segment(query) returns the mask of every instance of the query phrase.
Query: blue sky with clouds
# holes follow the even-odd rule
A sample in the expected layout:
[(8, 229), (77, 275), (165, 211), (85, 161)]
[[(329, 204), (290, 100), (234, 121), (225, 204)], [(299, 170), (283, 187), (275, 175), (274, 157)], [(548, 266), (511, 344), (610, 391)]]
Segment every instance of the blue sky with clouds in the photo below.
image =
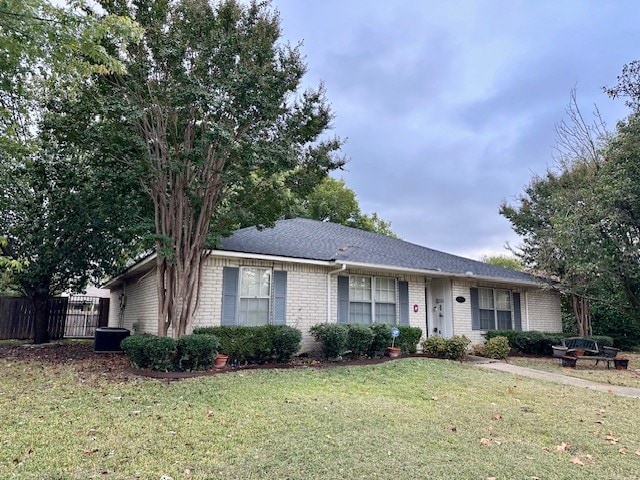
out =
[(534, 174), (542, 174), (553, 163), (554, 125), (562, 121), (571, 89), (575, 87), (582, 112), (591, 114), (595, 103), (611, 128), (628, 113), (621, 100), (608, 99), (601, 87), (614, 85), (623, 65), (640, 57), (640, 4), (636, 1), (496, 1), (273, 0), (273, 7), (280, 12), (284, 38), (294, 44), (301, 40), (309, 70), (305, 81), (311, 86), (323, 81), (336, 116), (333, 132), (347, 140), (343, 150), (349, 160), (346, 171), (338, 174), (356, 193), (363, 212), (375, 212), (392, 223), (392, 229), (404, 240), (476, 259), (484, 253), (503, 253), (505, 243), (519, 243), (506, 220), (497, 213), (501, 201), (513, 201)]

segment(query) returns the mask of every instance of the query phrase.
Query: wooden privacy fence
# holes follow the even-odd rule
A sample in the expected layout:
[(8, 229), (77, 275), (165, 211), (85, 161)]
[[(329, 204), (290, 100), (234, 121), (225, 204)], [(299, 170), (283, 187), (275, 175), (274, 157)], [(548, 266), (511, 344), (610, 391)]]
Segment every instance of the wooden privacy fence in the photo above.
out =
[[(0, 297), (0, 339), (29, 339), (33, 338), (33, 332), (34, 312), (31, 303), (28, 299), (19, 297)], [(68, 299), (65, 297), (53, 297), (48, 301), (49, 319), (49, 331), (51, 339), (58, 339), (63, 338)]]

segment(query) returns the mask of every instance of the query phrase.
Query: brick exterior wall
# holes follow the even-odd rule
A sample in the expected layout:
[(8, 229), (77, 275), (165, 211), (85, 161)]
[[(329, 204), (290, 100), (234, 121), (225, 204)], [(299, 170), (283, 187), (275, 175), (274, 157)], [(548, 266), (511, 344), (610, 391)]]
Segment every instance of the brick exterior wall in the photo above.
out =
[[(330, 316), (327, 320), (327, 285), (328, 273), (335, 270), (334, 266), (328, 267), (320, 265), (220, 257), (210, 257), (204, 265), (199, 304), (188, 332), (198, 326), (220, 326), (222, 299), (222, 276), (224, 266), (238, 267), (247, 266), (268, 268), (287, 271), (286, 323), (301, 330), (304, 336), (300, 352), (318, 350), (318, 345), (309, 334), (309, 328), (316, 324), (329, 321), (333, 323), (337, 322), (337, 276), (349, 274), (395, 278), (399, 281), (407, 281), (409, 289), (409, 324), (422, 330), (424, 339), (427, 333), (426, 317), (433, 312), (428, 312), (425, 300), (425, 292), (428, 282), (423, 276), (406, 274), (402, 272), (384, 272), (368, 269), (351, 269), (330, 275)], [(126, 288), (127, 302), (123, 313), (124, 327), (132, 330), (135, 322), (137, 332), (157, 333), (157, 300), (155, 275), (153, 271), (131, 282)], [(522, 330), (561, 331), (560, 297), (557, 292), (535, 289), (513, 289), (521, 293)], [(483, 331), (472, 330), (471, 320), (470, 287), (509, 288), (502, 285), (463, 279), (453, 279), (445, 301), (450, 309), (453, 320), (453, 335), (466, 335), (474, 343), (484, 343)], [(114, 290), (111, 294), (111, 304), (109, 326), (118, 326), (120, 317), (119, 298), (121, 290)], [(454, 300), (459, 295), (467, 300), (461, 304)]]
[[(514, 287), (510, 290), (521, 293), (521, 318), (523, 331), (532, 330), (551, 332), (562, 332), (562, 325), (560, 299), (559, 293), (555, 291), (539, 289), (521, 288)], [(453, 325), (454, 335), (465, 335), (471, 340), (472, 344), (483, 343), (487, 340), (483, 335), (486, 331), (472, 329), (470, 297), (470, 288), (474, 287), (487, 288), (509, 288), (508, 286), (497, 284), (459, 280), (452, 280), (452, 287)], [(467, 300), (461, 304), (454, 300), (459, 296), (463, 297)]]
[[(124, 290), (126, 294), (126, 304), (123, 312), (123, 327), (137, 333), (148, 333), (157, 334), (157, 310), (158, 306), (157, 301), (156, 278), (154, 271), (128, 284)], [(110, 304), (109, 326), (119, 326), (120, 316), (120, 295), (123, 289), (111, 291)]]

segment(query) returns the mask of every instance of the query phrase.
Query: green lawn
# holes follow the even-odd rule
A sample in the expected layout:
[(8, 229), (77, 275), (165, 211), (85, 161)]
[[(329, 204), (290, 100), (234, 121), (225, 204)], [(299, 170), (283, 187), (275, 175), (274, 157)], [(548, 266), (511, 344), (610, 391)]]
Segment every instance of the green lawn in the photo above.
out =
[(546, 371), (572, 376), (605, 384), (616, 385), (628, 387), (640, 388), (640, 354), (633, 352), (619, 352), (617, 356), (629, 359), (629, 365), (627, 370), (615, 370), (612, 365), (609, 370), (604, 362), (596, 366), (594, 361), (578, 361), (576, 368), (562, 368), (560, 359), (548, 357), (509, 357), (508, 362), (513, 364)]
[(640, 411), (637, 400), (531, 380), (449, 361), (414, 358), (365, 367), (339, 367), (327, 369), (257, 370), (172, 382), (144, 379), (128, 379), (88, 373), (71, 362), (57, 365), (0, 359), (0, 478), (86, 479), (160, 479), (164, 474), (176, 479), (390, 479), (569, 479), (636, 479), (640, 468)]

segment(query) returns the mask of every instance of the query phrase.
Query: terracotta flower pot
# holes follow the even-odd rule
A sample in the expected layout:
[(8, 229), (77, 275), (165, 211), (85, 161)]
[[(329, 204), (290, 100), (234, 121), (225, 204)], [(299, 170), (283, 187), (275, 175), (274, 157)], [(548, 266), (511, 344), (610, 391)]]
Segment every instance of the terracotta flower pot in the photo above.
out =
[(214, 361), (214, 365), (216, 369), (220, 369), (224, 368), (228, 360), (228, 356), (223, 354), (219, 354), (215, 357)]
[(575, 350), (575, 355), (578, 356), (584, 356), (585, 352), (585, 350), (581, 348), (579, 348)]
[(396, 347), (387, 347), (387, 353), (390, 358), (395, 358), (400, 356), (401, 350), (400, 348)]
[(563, 356), (562, 359), (562, 366), (565, 367), (570, 367), (575, 368), (576, 366), (577, 359), (575, 357), (569, 356)]

